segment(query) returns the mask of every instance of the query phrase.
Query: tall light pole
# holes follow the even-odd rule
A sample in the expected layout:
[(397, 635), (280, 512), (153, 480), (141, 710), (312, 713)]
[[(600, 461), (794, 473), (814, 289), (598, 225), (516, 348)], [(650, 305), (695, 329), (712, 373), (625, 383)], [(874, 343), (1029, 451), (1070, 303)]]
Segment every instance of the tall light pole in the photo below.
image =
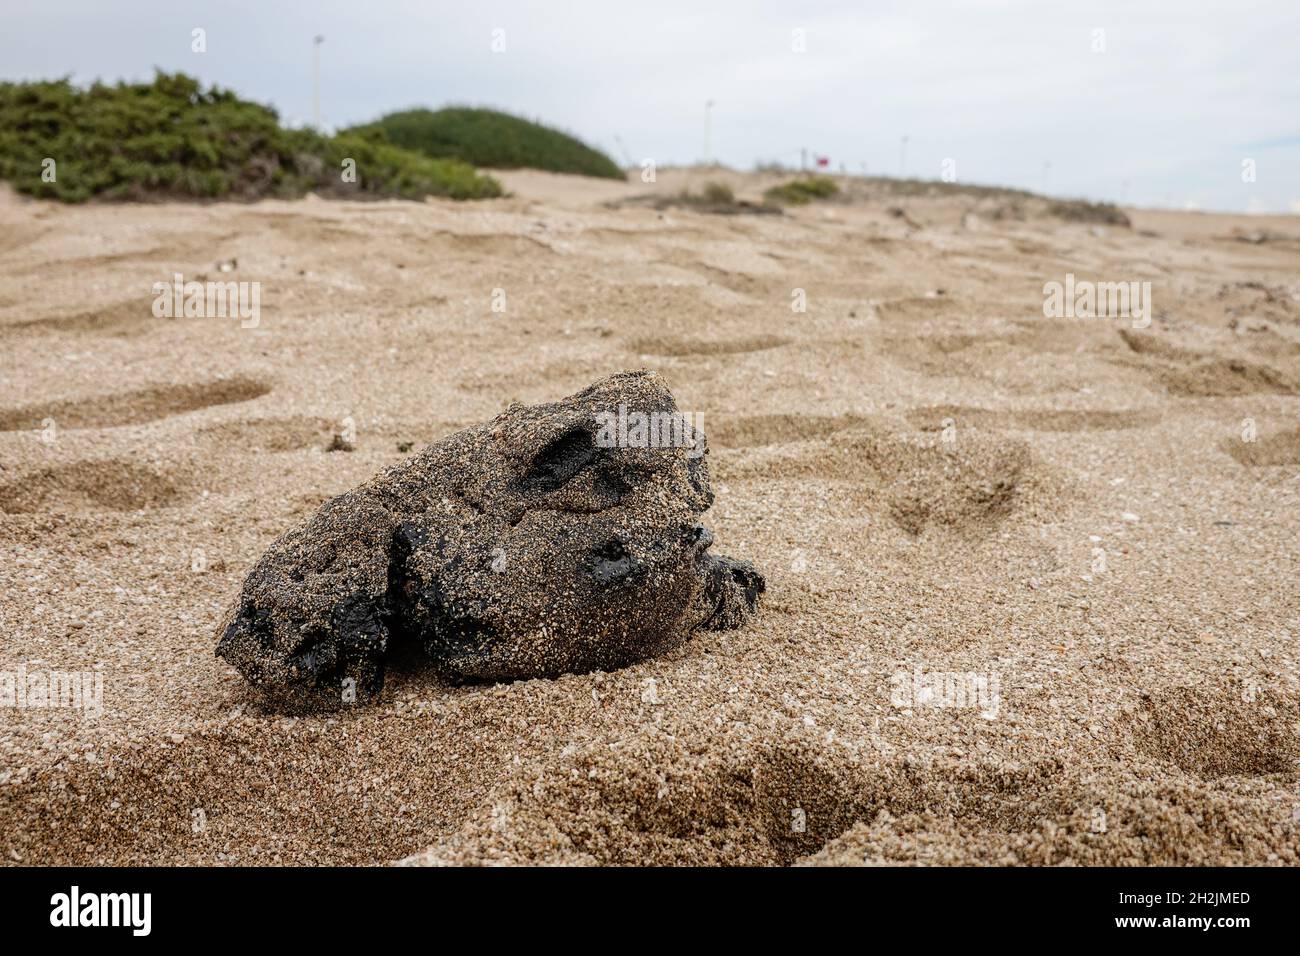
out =
[(320, 47), (325, 38), (321, 34), (313, 37), (313, 124), (318, 133), (321, 129), (320, 100)]
[(711, 126), (711, 111), (714, 105), (714, 101), (710, 99), (706, 101), (705, 106), (704, 139), (704, 161), (705, 165), (709, 165), (711, 161), (711, 146), (710, 142)]
[(615, 134), (613, 138), (624, 158), (627, 169), (636, 165), (627, 149), (625, 144), (620, 135)]

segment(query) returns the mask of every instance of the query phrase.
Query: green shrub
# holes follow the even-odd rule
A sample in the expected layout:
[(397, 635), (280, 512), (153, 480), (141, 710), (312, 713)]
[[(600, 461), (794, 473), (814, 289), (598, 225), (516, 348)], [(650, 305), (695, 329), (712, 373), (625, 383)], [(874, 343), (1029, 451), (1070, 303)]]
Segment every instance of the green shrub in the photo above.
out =
[(1131, 223), (1127, 215), (1114, 204), (1102, 202), (1098, 203), (1085, 200), (1055, 200), (1048, 205), (1048, 214), (1064, 220), (1126, 227), (1130, 227)]
[[(205, 90), (189, 76), (159, 72), (152, 82), (75, 87), (67, 80), (0, 84), (0, 175), (22, 193), (75, 203), (94, 198), (127, 200), (298, 197), (313, 189), (337, 195), (474, 198), (500, 195), (500, 185), (461, 163), (435, 160), (388, 145), (353, 137), (327, 138), (313, 131), (283, 129), (274, 110), (215, 87)], [(357, 183), (342, 183), (341, 164), (344, 158), (356, 159)], [(41, 176), (45, 158), (55, 160), (55, 178), (50, 183)]]
[[(478, 174), (472, 166), (457, 160), (431, 158), (385, 143), (346, 133), (324, 141), (325, 166), (329, 170), (328, 185), (322, 183), (320, 190), (328, 194), (345, 196), (357, 194), (375, 198), (389, 196), (416, 199), (429, 195), (460, 199), (493, 198), (503, 193), (496, 179)], [(339, 174), (343, 161), (350, 158), (355, 161), (358, 171), (358, 182), (354, 184), (342, 183)]]
[(699, 193), (692, 193), (689, 188), (681, 190), (669, 204), (690, 207), (697, 207), (707, 211), (713, 209), (728, 209), (737, 205), (734, 194), (730, 187), (725, 184), (714, 181), (710, 181), (705, 183)]
[(612, 208), (647, 206), (657, 210), (684, 208), (699, 213), (717, 215), (782, 215), (781, 207), (767, 203), (759, 204), (736, 197), (733, 191), (727, 184), (716, 181), (706, 181), (698, 193), (685, 188), (675, 193), (657, 192), (628, 197), (608, 202), (605, 206)]
[(404, 148), (418, 151), (430, 157), (458, 159), (478, 167), (493, 168), (529, 168), (623, 180), (625, 174), (609, 157), (566, 134), (539, 124), (493, 110), (458, 107), (437, 110), (417, 109), (390, 114), (351, 131), (390, 142)]
[(735, 202), (734, 194), (730, 187), (724, 184), (712, 181), (705, 184), (702, 190), (702, 198), (706, 203), (717, 204), (730, 204)]
[(769, 188), (764, 194), (765, 201), (776, 205), (804, 205), (816, 199), (827, 198), (838, 193), (839, 189), (835, 182), (827, 177), (810, 176), (806, 178), (795, 179), (783, 184)]

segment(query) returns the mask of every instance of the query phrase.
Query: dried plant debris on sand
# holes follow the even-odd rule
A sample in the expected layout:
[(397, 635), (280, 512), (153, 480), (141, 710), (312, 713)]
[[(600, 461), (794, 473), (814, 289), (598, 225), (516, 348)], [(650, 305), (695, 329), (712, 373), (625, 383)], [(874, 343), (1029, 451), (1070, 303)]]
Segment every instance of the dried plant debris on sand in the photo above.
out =
[[(281, 537), (255, 565), (221, 627), (217, 652), (278, 707), (326, 709), (374, 698), (381, 691), (387, 658), (402, 646), (418, 645), (437, 672), (454, 681), (502, 681), (618, 667), (667, 651), (699, 629), (733, 629), (753, 611), (765, 582), (752, 564), (710, 554), (712, 535), (698, 520), (712, 504), (703, 434), (692, 430), (660, 378), (648, 372), (613, 375), (558, 403), (512, 407), (486, 424), (454, 434), (357, 488), (326, 503), (305, 525)], [(665, 444), (652, 433), (613, 435), (607, 428), (621, 410), (626, 420), (638, 411), (679, 439)]]

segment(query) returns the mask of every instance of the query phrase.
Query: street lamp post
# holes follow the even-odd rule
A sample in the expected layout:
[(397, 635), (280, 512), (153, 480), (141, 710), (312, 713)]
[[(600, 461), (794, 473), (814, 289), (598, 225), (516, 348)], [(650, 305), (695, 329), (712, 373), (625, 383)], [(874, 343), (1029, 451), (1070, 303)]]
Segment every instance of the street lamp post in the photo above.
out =
[(321, 128), (320, 101), (320, 47), (325, 38), (321, 34), (313, 37), (313, 126), (319, 132)]
[(714, 105), (714, 100), (707, 100), (705, 104), (704, 143), (704, 162), (706, 166), (710, 164), (711, 160), (711, 111)]

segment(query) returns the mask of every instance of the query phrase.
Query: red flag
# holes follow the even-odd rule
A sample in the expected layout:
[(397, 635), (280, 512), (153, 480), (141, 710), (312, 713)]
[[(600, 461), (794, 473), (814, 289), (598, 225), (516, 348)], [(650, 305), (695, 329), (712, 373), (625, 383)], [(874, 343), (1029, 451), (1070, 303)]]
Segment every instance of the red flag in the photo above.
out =
[(824, 156), (820, 156), (816, 159), (818, 167), (824, 168), (828, 167), (830, 162), (829, 157)]

